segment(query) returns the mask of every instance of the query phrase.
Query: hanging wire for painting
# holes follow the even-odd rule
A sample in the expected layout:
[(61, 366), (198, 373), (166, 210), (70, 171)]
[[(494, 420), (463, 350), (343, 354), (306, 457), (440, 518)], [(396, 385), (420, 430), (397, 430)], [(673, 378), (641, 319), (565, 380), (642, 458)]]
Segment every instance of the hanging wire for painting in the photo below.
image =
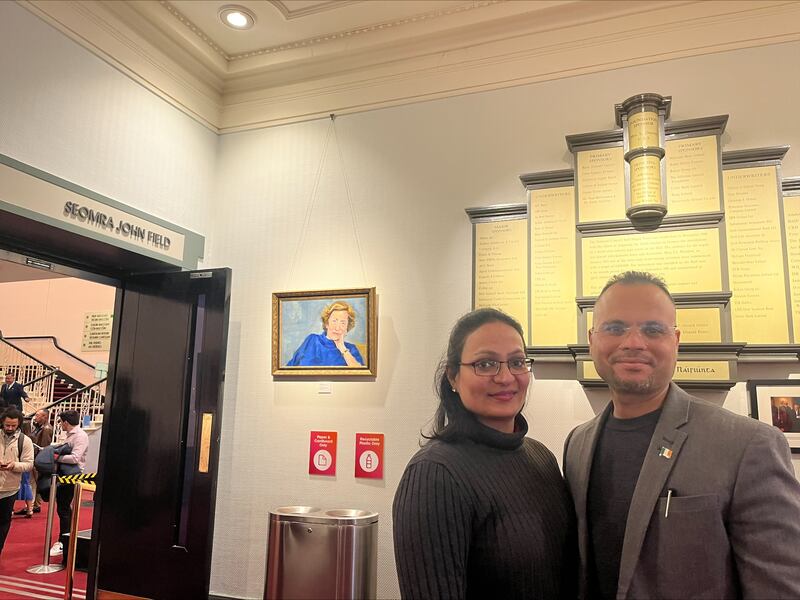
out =
[(299, 254), (304, 244), (317, 196), (322, 173), (327, 160), (329, 144), (332, 134), (336, 145), (341, 167), (344, 182), (347, 201), (350, 212), (356, 249), (358, 254), (364, 283), (367, 283), (366, 270), (358, 231), (357, 220), (353, 204), (349, 181), (335, 125), (335, 115), (331, 114), (319, 166), (315, 178), (305, 216), (299, 241), (289, 271), (289, 284), (292, 280)]
[(334, 139), (338, 153), (345, 186), (346, 195), (350, 211), (356, 247), (360, 261), (362, 274), (362, 280), (365, 285), (368, 283), (364, 261), (364, 257), (362, 251), (358, 231), (356, 214), (354, 209), (350, 187), (346, 168), (342, 153), (341, 146), (338, 139), (338, 133), (335, 126), (335, 115), (331, 115), (331, 121), (333, 128)]
[(293, 279), (294, 272), (299, 254), (304, 245), (306, 235), (317, 196), (317, 192), (323, 170), (327, 157), (329, 143), (334, 125), (334, 119), (331, 117), (327, 132), (319, 165), (315, 177), (302, 228), (301, 233), (291, 265), (289, 272), (289, 284)]

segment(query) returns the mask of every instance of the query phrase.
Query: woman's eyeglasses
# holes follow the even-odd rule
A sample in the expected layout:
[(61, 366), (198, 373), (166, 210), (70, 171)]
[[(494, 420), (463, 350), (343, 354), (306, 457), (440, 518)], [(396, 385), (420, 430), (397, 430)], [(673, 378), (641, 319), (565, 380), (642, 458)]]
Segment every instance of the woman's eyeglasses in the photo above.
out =
[(530, 372), (533, 360), (528, 358), (513, 358), (506, 361), (500, 361), (488, 359), (484, 359), (469, 363), (460, 363), (461, 366), (472, 366), (476, 375), (486, 377), (492, 377), (498, 375), (501, 369), (501, 365), (506, 364), (511, 375), (522, 375)]

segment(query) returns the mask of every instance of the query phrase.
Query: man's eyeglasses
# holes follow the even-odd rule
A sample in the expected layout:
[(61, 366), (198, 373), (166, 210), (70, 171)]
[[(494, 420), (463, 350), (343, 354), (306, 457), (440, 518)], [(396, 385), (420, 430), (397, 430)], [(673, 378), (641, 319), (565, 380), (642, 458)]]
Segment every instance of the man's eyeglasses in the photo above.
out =
[(633, 327), (636, 327), (642, 337), (652, 340), (657, 340), (662, 339), (673, 334), (677, 327), (674, 325), (669, 325), (656, 321), (650, 321), (635, 326), (621, 321), (612, 321), (591, 329), (591, 332), (602, 337), (619, 338), (626, 336)]
[(513, 358), (506, 361), (500, 361), (488, 359), (484, 359), (469, 363), (460, 363), (461, 366), (471, 366), (477, 376), (492, 377), (498, 375), (500, 372), (502, 364), (506, 364), (511, 375), (522, 375), (530, 372), (533, 359), (523, 358), (519, 358)]

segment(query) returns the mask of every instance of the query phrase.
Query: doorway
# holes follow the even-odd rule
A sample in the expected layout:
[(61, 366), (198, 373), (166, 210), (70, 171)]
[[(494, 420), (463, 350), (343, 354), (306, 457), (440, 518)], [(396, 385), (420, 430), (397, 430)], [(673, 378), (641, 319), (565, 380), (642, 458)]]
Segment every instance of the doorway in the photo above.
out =
[(9, 225), (0, 230), (0, 251), (23, 261), (31, 261), (55, 274), (71, 274), (116, 285), (104, 413), (88, 570), (87, 598), (203, 598), (208, 596), (216, 488), (231, 272), (228, 268), (183, 272), (171, 264), (27, 218), (0, 210), (0, 219)]

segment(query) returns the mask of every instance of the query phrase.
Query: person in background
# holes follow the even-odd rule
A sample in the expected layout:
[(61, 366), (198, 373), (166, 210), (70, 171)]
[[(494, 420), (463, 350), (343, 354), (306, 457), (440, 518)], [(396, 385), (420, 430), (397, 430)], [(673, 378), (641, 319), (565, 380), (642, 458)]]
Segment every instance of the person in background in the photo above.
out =
[[(34, 458), (38, 453), (40, 448), (48, 446), (52, 443), (53, 435), (53, 429), (49, 422), (49, 411), (41, 409), (35, 413), (30, 422), (23, 425), (23, 432), (30, 437), (34, 445)], [(33, 514), (41, 512), (41, 504), (42, 498), (38, 491), (38, 473), (34, 467), (30, 475), (30, 483), (34, 499), (31, 509)], [(19, 510), (14, 514), (19, 515), (27, 515), (28, 507)]]
[[(80, 417), (77, 411), (73, 410), (62, 411), (58, 417), (62, 428), (67, 433), (63, 443), (71, 444), (72, 449), (71, 454), (58, 455), (56, 459), (57, 463), (78, 465), (82, 473), (85, 468), (85, 461), (89, 446), (88, 434), (80, 427)], [(74, 495), (74, 484), (58, 484), (56, 491), (57, 512), (59, 519), (59, 526), (60, 536), (59, 541), (55, 543), (51, 549), (50, 556), (57, 556), (63, 554), (63, 544), (61, 540), (65, 534), (69, 533), (73, 507), (72, 502)]]
[(589, 348), (596, 370), (609, 386), (611, 401), (600, 415), (573, 430), (565, 442), (564, 469), (577, 514), (580, 557), (579, 597), (596, 599), (659, 598), (702, 598), (779, 599), (800, 598), (800, 486), (793, 469), (787, 440), (777, 428), (734, 413), (683, 392), (671, 381), (676, 367), (680, 332), (676, 324), (676, 306), (664, 282), (651, 274), (631, 271), (610, 279), (594, 305), (594, 325), (589, 334)]
[(5, 382), (0, 389), (0, 409), (7, 407), (14, 407), (21, 412), (23, 409), (22, 400), (29, 398), (21, 384), (15, 381), (15, 374), (8, 372), (5, 376)]
[(33, 467), (33, 445), (30, 439), (21, 433), (20, 426), (23, 420), (23, 414), (14, 407), (5, 410), (0, 417), (3, 432), (0, 444), (0, 555), (10, 528), (13, 508), (20, 486), (21, 474), (30, 471)]
[(775, 415), (773, 417), (773, 424), (784, 433), (794, 432), (796, 427), (796, 420), (795, 413), (789, 398), (787, 397), (781, 397), (777, 399), (774, 407), (775, 411)]
[(459, 319), (451, 333), (446, 357), (440, 365), (434, 380), (440, 401), (428, 441), (408, 464), (397, 489), (393, 503), (394, 547), (401, 594), (404, 599), (470, 598), (549, 599), (569, 597), (574, 574), (574, 515), (568, 492), (553, 454), (542, 444), (526, 436), (529, 427), (522, 413), (531, 376), (521, 326), (504, 312), (489, 308), (476, 310)]

